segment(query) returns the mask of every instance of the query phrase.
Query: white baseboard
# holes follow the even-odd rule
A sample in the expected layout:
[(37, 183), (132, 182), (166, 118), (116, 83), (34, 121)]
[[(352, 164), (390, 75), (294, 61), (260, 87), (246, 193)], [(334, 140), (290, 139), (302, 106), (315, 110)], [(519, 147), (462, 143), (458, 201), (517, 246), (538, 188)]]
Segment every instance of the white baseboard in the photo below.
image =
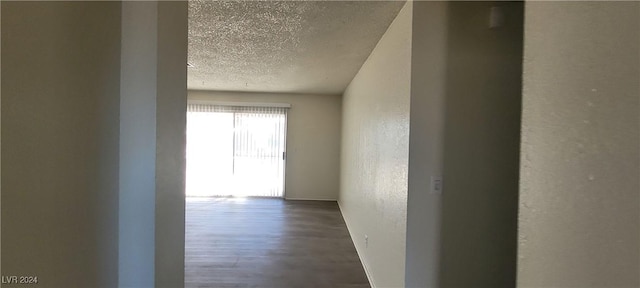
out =
[(364, 269), (371, 288), (375, 288), (377, 287), (374, 282), (369, 269), (367, 265), (362, 256), (363, 255), (358, 248), (358, 247), (355, 243), (353, 234), (350, 232), (352, 231), (349, 227), (348, 221), (347, 221), (341, 208), (339, 202), (337, 202), (341, 214), (349, 232), (349, 234), (353, 243), (359, 258)]
[(337, 199), (326, 199), (308, 198), (292, 198), (286, 197), (283, 199), (287, 200), (298, 201), (330, 201), (337, 202)]

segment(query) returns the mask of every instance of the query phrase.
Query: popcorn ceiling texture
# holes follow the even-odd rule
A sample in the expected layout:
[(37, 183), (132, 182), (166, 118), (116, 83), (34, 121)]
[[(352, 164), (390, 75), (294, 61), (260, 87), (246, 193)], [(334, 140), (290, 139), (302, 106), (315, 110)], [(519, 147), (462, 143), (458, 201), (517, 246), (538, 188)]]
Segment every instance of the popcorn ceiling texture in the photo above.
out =
[(189, 1), (189, 62), (196, 67), (188, 69), (188, 88), (204, 90), (278, 92), (328, 94), (341, 94), (356, 74), (404, 3), (400, 1), (199, 1)]

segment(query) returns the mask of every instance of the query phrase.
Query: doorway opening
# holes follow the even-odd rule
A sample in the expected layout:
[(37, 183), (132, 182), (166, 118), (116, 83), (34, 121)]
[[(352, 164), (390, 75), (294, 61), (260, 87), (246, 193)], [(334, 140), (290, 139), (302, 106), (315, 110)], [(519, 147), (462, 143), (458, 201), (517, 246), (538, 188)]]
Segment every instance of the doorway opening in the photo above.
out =
[(207, 104), (189, 103), (187, 111), (187, 144), (186, 197), (284, 197), (285, 185), (286, 133), (288, 105), (276, 105), (268, 106), (256, 104), (252, 106), (233, 104)]

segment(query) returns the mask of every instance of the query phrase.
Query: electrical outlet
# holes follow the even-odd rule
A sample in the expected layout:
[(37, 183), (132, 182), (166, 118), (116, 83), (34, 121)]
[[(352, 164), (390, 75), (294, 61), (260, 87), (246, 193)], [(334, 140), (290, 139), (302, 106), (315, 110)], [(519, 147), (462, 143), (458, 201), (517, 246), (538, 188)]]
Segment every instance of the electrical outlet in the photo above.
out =
[(368, 235), (365, 234), (364, 236), (365, 244), (365, 248), (368, 248)]

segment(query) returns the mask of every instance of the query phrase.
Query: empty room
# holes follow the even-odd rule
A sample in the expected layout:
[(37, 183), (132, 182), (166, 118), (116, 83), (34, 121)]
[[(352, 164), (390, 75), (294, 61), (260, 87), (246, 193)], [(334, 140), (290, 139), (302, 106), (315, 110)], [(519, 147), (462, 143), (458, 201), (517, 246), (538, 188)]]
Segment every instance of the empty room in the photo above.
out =
[(4, 287), (168, 287), (356, 288), (491, 287), (640, 287), (640, 1), (5, 1), (0, 2), (0, 189), (0, 286)]
[[(371, 287), (337, 203), (340, 187), (340, 164), (342, 129), (342, 95), (404, 6), (405, 2), (297, 1), (189, 1), (189, 28), (186, 185), (185, 287)], [(397, 29), (407, 29), (408, 12), (405, 8), (405, 18)], [(407, 59), (406, 51), (398, 51), (402, 61)], [(402, 43), (408, 44), (407, 33)]]

